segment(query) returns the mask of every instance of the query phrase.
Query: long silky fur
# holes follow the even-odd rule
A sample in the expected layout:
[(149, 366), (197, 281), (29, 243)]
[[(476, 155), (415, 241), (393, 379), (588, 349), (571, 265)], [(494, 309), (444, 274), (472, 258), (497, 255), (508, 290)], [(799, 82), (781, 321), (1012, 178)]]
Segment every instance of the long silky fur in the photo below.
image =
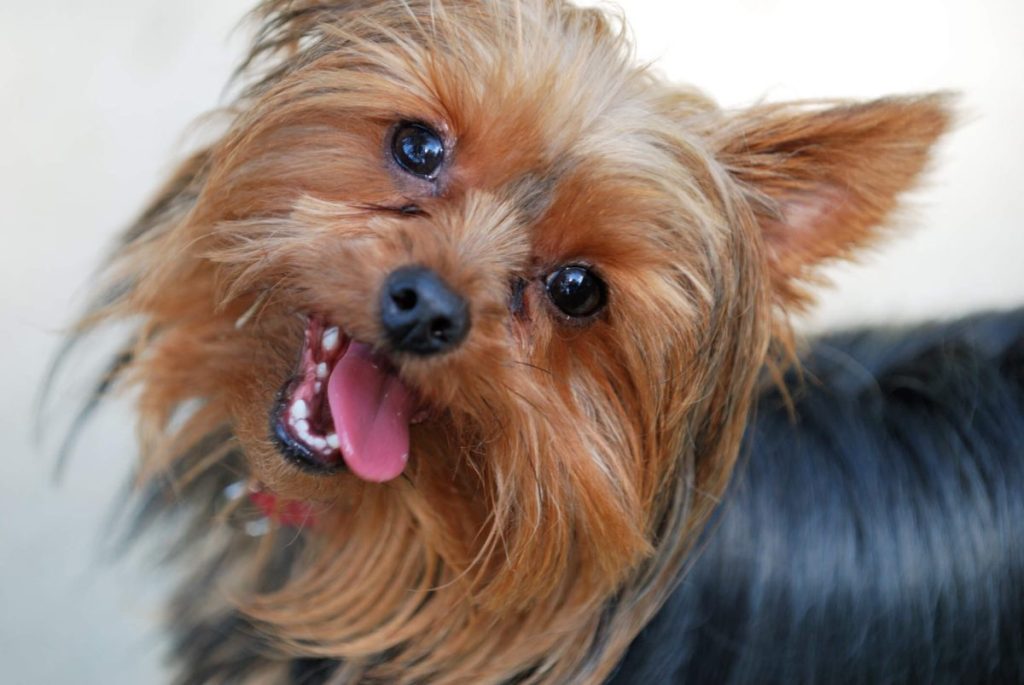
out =
[(790, 378), (790, 404), (774, 388), (762, 396), (733, 479), (694, 556), (693, 567), (660, 612), (635, 641), (610, 685), (709, 683), (1020, 683), (1024, 676), (1024, 309), (937, 324), (857, 330), (822, 337), (803, 356), (803, 379)]
[[(157, 488), (144, 512), (177, 511), (191, 518), (182, 540), (192, 573), (174, 602), (182, 682), (328, 677), (335, 682), (601, 682), (677, 582), (688, 549), (727, 483), (769, 347), (791, 347), (785, 310), (802, 306), (813, 263), (845, 255), (867, 241), (926, 164), (929, 148), (950, 122), (942, 97), (883, 101), (861, 109), (836, 102), (825, 122), (816, 107), (800, 106), (727, 113), (693, 90), (671, 87), (632, 62), (623, 32), (598, 11), (547, 0), (457, 2), (272, 0), (259, 6), (257, 39), (239, 74), (243, 87), (224, 136), (187, 160), (125, 237), (106, 271), (109, 300), (85, 316), (82, 331), (122, 317), (139, 321), (136, 339), (117, 372), (119, 385), (139, 390), (140, 484)], [(396, 359), (400, 373), (440, 414), (412, 432), (413, 454), (404, 477), (384, 486), (303, 473), (281, 459), (266, 430), (276, 391), (293, 371), (306, 312), (321, 312), (363, 341), (382, 340), (372, 303), (384, 275), (407, 262), (433, 267), (472, 304), (473, 331), (459, 352), (431, 361)], [(391, 124), (406, 118), (433, 122), (459, 143), (443, 193), (432, 197), (382, 168), (382, 143)], [(237, 479), (316, 506), (316, 523), (304, 531), (276, 530), (257, 540), (223, 522), (220, 491)], [(583, 328), (561, 322), (543, 300), (542, 271), (574, 257), (593, 261), (609, 283), (609, 310)], [(788, 216), (805, 217), (808, 195), (844, 200), (843, 231), (827, 226), (813, 248), (772, 237)], [(780, 143), (803, 136), (851, 162), (838, 166)], [(510, 286), (525, 281), (524, 306), (509, 317)], [(412, 194), (421, 212), (400, 212)]]

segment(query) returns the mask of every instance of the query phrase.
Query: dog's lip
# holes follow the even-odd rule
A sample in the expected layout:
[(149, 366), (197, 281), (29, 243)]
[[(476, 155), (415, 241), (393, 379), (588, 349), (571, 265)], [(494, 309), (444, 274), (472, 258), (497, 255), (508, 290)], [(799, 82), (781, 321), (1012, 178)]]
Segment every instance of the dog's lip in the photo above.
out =
[(338, 446), (338, 438), (334, 433), (326, 397), (326, 385), (333, 367), (342, 356), (349, 343), (349, 339), (338, 326), (330, 325), (325, 317), (311, 315), (306, 317), (304, 337), (294, 374), (281, 388), (271, 416), (271, 436), (281, 449), (282, 454), (290, 461), (306, 469), (321, 472), (339, 471), (345, 466)]
[[(370, 346), (355, 339), (321, 315), (307, 315), (304, 341), (295, 373), (282, 387), (271, 413), (270, 428), (271, 437), (287, 460), (309, 472), (326, 474), (349, 470), (367, 480), (388, 480), (403, 467), (407, 456), (409, 426), (426, 421), (433, 413), (418, 397), (399, 380), (398, 371), (388, 358), (373, 351)], [(409, 398), (397, 415), (387, 400), (388, 392), (381, 396), (374, 395), (374, 379)], [(395, 452), (403, 443), (406, 447), (401, 465)], [(412, 404), (411, 416), (407, 413), (410, 400)], [(364, 407), (371, 410), (368, 415), (360, 410)], [(360, 392), (366, 392), (364, 405)], [(372, 367), (368, 381), (366, 371)]]
[(287, 460), (305, 471), (318, 474), (330, 474), (342, 472), (346, 470), (345, 462), (340, 458), (335, 461), (327, 461), (315, 455), (311, 449), (300, 440), (293, 437), (287, 426), (287, 421), (285, 417), (287, 406), (285, 402), (279, 402), (271, 415), (271, 436), (279, 451)]

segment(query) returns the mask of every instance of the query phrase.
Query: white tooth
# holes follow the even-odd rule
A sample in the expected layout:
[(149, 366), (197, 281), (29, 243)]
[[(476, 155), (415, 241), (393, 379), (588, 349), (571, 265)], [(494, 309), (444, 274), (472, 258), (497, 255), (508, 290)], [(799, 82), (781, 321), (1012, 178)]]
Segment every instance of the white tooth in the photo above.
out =
[(322, 382), (318, 381), (315, 384), (315, 392), (319, 394), (322, 390)]
[(308, 437), (309, 433), (310, 425), (308, 421), (304, 420), (299, 420), (295, 426), (301, 437)]
[(339, 336), (339, 329), (336, 327), (331, 327), (324, 332), (322, 339), (322, 345), (325, 350), (332, 351), (337, 347)]
[(316, 372), (317, 378), (323, 379), (327, 378), (328, 374), (328, 367), (326, 363), (321, 362), (317, 365)]
[(301, 399), (297, 399), (291, 407), (291, 413), (293, 417), (300, 420), (308, 417), (308, 407), (305, 401)]
[(311, 436), (309, 442), (313, 447), (319, 450), (324, 450), (327, 446), (325, 439), (320, 437)]
[(326, 437), (326, 441), (327, 445), (334, 449), (339, 449), (340, 443), (337, 433), (331, 433)]

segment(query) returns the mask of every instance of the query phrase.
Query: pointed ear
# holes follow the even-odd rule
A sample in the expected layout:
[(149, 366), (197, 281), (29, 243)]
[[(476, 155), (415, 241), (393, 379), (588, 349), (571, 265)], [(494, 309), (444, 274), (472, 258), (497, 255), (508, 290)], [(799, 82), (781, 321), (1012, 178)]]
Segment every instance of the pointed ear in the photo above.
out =
[(714, 135), (719, 159), (748, 192), (768, 249), (771, 275), (778, 303), (797, 310), (811, 301), (804, 287), (815, 280), (815, 268), (823, 262), (852, 257), (858, 249), (871, 245), (882, 232), (881, 227), (896, 206), (899, 195), (913, 187), (928, 162), (933, 145), (951, 125), (953, 97), (947, 93), (922, 96), (891, 98), (856, 104), (842, 104), (825, 107), (809, 105), (779, 105), (758, 107), (737, 114)]

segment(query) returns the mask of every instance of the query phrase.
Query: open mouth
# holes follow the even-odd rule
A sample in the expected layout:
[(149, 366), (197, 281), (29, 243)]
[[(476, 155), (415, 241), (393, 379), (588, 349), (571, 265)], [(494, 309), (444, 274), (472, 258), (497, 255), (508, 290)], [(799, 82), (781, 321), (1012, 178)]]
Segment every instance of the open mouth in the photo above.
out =
[(401, 380), (390, 363), (367, 344), (350, 339), (340, 328), (329, 324), (321, 317), (309, 316), (298, 369), (295, 376), (283, 386), (271, 418), (271, 430), (284, 455), (304, 468), (321, 472), (332, 472), (346, 467), (363, 480), (384, 483), (401, 475), (409, 459), (409, 425), (423, 416), (417, 415), (419, 402), (416, 396)]

